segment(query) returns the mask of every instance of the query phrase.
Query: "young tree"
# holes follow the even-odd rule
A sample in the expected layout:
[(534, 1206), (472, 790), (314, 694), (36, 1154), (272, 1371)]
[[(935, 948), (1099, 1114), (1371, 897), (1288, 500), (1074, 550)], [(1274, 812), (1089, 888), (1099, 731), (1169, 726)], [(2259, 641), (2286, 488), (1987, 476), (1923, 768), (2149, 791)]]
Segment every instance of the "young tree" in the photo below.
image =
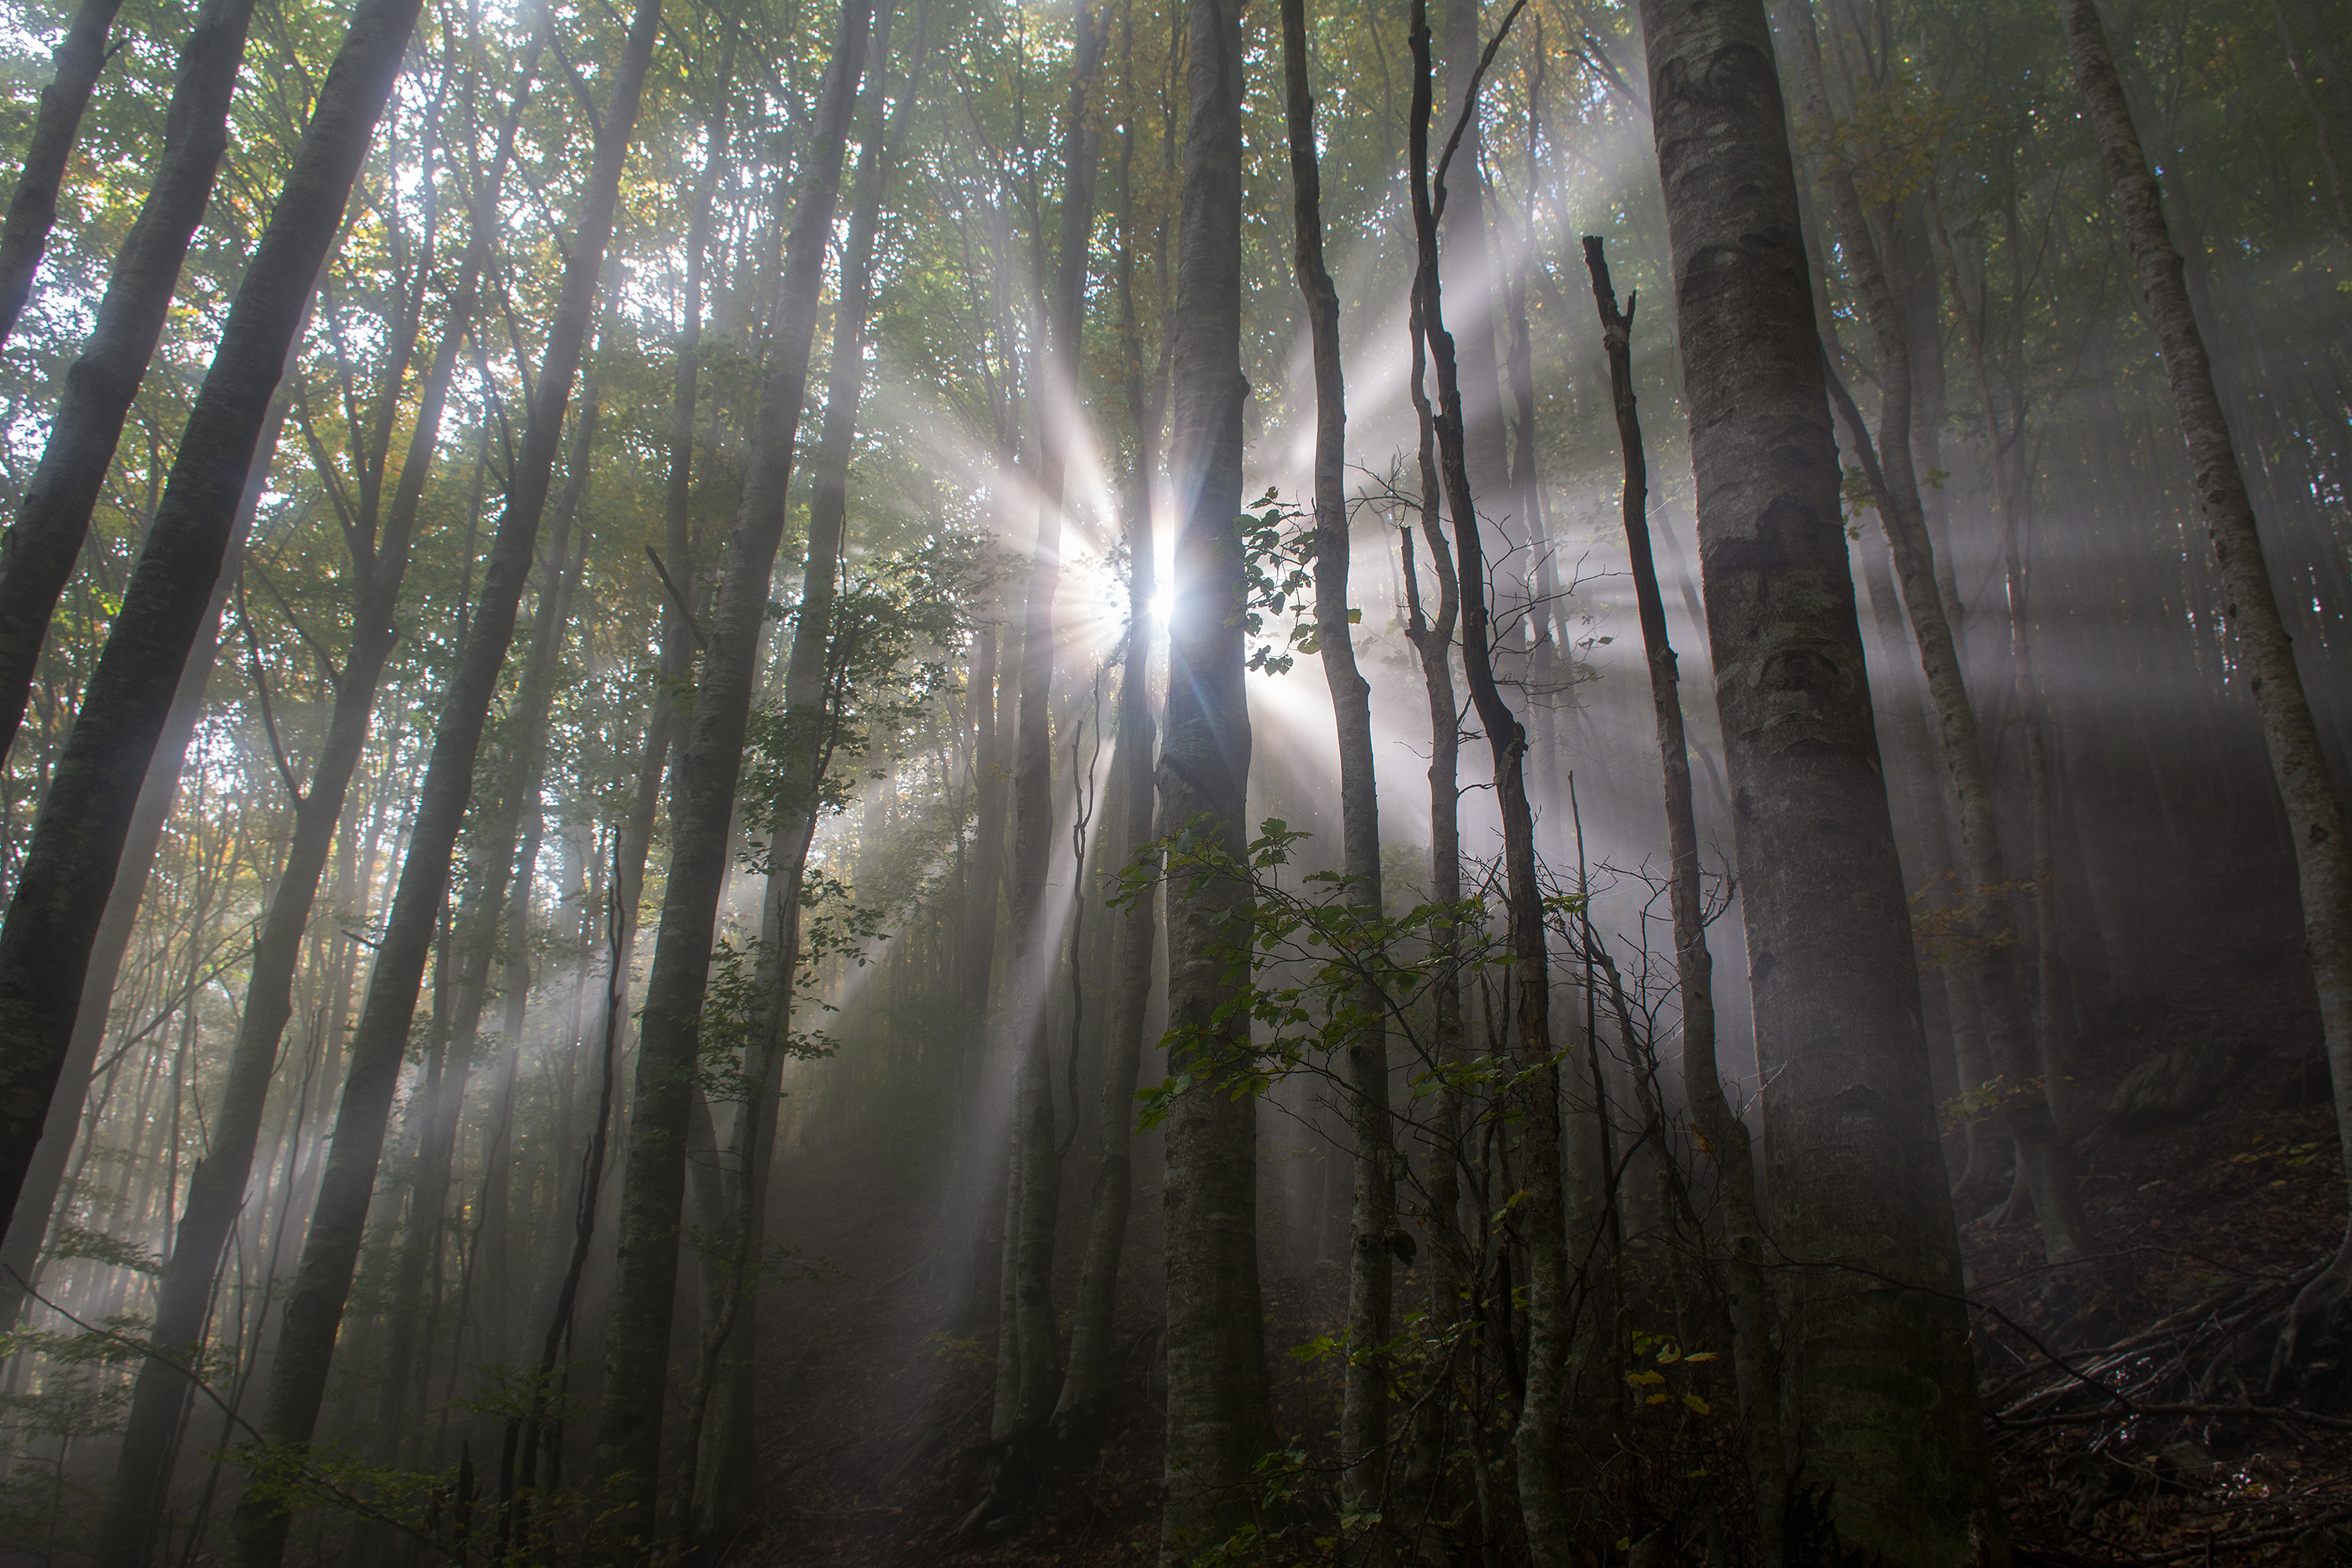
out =
[(1894, 1565), (1960, 1563), (1990, 1500), (1952, 1223), (1927, 1075), (1909, 917), (1885, 804), (1839, 504), (1838, 469), (1771, 36), (1760, 1), (1643, 0), (1650, 96), (1667, 218), (1696, 492), (1706, 617), (1735, 818), (1735, 850), (1760, 1067), (1775, 1086), (1766, 1103), (1768, 1187), (1774, 1247), (1792, 1263), (1791, 1356), (1802, 1369), (1791, 1471), (1833, 1490), (1838, 1531)]
[(1599, 237), (1585, 237), (1584, 249), (1603, 334), (1625, 472), (1622, 513), (1656, 719), (1671, 865), (1669, 895), (1680, 992), (1685, 1093), (1718, 1175), (1723, 1198), (1735, 1363), (1749, 1477), (1756, 1496), (1760, 1552), (1769, 1568), (1783, 1561), (1788, 1474), (1782, 1443), (1780, 1371), (1748, 1130), (1727, 1100), (1717, 1066), (1716, 1018), (1689, 760), (1678, 683), (1678, 668), (1651, 546), (1647, 515), (1647, 467), (1633, 385), (1630, 342), (1636, 296), (1620, 309)]
[[(1239, 5), (1233, 0), (1187, 0), (1189, 121), (1185, 139), (1171, 351), (1171, 477), (1179, 520), (1171, 607), (1169, 697), (1159, 784), (1161, 831), (1198, 837), (1236, 858), (1243, 849), (1251, 732), (1244, 687), (1244, 565), (1239, 528), (1246, 382), (1240, 369), (1243, 45)], [(1162, 1561), (1172, 1567), (1223, 1542), (1251, 1516), (1256, 1461), (1273, 1435), (1257, 1272), (1255, 1073), (1245, 1024), (1228, 1016), (1237, 985), (1231, 948), (1249, 929), (1244, 888), (1230, 877), (1171, 891), (1168, 919), (1171, 1068), (1181, 1084), (1166, 1123), (1167, 1373), (1167, 1498), (1162, 1519)]]

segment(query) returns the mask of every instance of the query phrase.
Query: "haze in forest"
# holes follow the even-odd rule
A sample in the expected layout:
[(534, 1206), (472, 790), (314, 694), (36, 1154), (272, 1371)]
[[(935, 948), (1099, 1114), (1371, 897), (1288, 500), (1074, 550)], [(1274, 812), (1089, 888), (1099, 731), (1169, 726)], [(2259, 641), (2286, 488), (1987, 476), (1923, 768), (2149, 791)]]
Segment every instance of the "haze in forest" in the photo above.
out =
[(0, 24), (0, 1567), (462, 1563), (1914, 1565), (2352, 1561), (2352, 12), (2344, 0), (25, 0)]

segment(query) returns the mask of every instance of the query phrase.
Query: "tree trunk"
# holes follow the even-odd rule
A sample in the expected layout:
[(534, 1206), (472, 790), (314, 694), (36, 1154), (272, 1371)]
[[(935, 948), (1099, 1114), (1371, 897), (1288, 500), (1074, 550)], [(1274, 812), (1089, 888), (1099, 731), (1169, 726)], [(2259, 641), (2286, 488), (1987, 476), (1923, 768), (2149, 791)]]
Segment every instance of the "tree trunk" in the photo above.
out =
[(1783, 109), (1763, 5), (1644, 0), (1642, 8), (1690, 423), (1709, 639), (1735, 813), (1736, 853), (1760, 1068), (1773, 1088), (1766, 1101), (1768, 1192), (1775, 1250), (1797, 1265), (1790, 1358), (1802, 1369), (1794, 1472), (1834, 1489), (1837, 1529), (1897, 1567), (1966, 1561), (1972, 1518), (1991, 1502), (1952, 1220), (1934, 1121), (1907, 909), (1885, 802), (1839, 505), (1839, 475)]
[(620, 1216), (619, 1255), (608, 1342), (606, 1384), (596, 1431), (596, 1470), (612, 1500), (611, 1530), (625, 1553), (646, 1555), (656, 1551), (656, 1507), (685, 1177), (686, 1124), (719, 899), (727, 879), (736, 792), (767, 617), (774, 558), (782, 539), (824, 267), (871, 21), (871, 0), (845, 4), (804, 163), (773, 314), (773, 334), (717, 603), (708, 632), (671, 813), (671, 858), (656, 946), (643, 1009)]
[(104, 45), (121, 0), (82, 0), (53, 56), (53, 79), (43, 87), (22, 172), (0, 234), (0, 346), (5, 346), (27, 300), (56, 217), (60, 183), (96, 80), (110, 55)]
[[(267, 1449), (253, 1452), (266, 1471), (299, 1464), (314, 1429), (377, 1175), (390, 1103), (399, 1079), (425, 965), (446, 901), (451, 855), (465, 818), (483, 730), (512, 635), (549, 489), (564, 414), (593, 315), (625, 160), (658, 24), (659, 0), (640, 0), (601, 124), (536, 387), (473, 615), (456, 655), (410, 826), (409, 843), (361, 1016), (350, 1041), (348, 1067), (329, 1155), (295, 1280), (289, 1295), (258, 1426)], [(231, 1559), (240, 1568), (276, 1568), (283, 1554), (291, 1517), (265, 1488), (255, 1487), (240, 1500), (232, 1523)]]
[[(2047, 1260), (2059, 1263), (2082, 1256), (2088, 1228), (2070, 1157), (2058, 1138), (2047, 1088), (2057, 1073), (2040, 1049), (2019, 977), (2011, 930), (2014, 903), (1999, 831), (1997, 805), (1924, 510), (1912, 456), (1913, 366), (1909, 342), (1849, 164), (1832, 157), (1825, 170), (1841, 249), (1864, 306), (1876, 348), (1882, 401), (1874, 458), (1857, 414), (1850, 416), (1851, 434), (1864, 471), (1874, 475), (1885, 527), (1925, 672), (1939, 750), (1957, 798), (1967, 899), (1979, 911), (1969, 923), (1968, 963), (1976, 970), (1979, 1003), (1993, 1065), (2007, 1083), (2000, 1113), (2018, 1148), (2019, 1173), (2032, 1196)], [(1781, 25), (1807, 114), (1824, 128), (1832, 124), (1809, 0), (1782, 0)], [(1832, 395), (1846, 403), (1832, 375)]]
[[(1134, 1103), (1158, 932), (1154, 900), (1149, 895), (1133, 899), (1115, 918), (1103, 1079), (1097, 1119), (1100, 1139), (1079, 1288), (1063, 1380), (1054, 1415), (1055, 1446), (1073, 1458), (1091, 1457), (1099, 1445), (1106, 1417), (1121, 1255), (1133, 1197), (1132, 1139)], [(1150, 629), (1156, 590), (1156, 550), (1150, 501), (1160, 414), (1157, 384), (1147, 390), (1134, 295), (1134, 125), (1131, 118), (1121, 127), (1116, 275), (1119, 300), (1122, 380), (1134, 443), (1119, 499), (1128, 548), (1129, 595), (1110, 799), (1118, 805), (1118, 820), (1107, 825), (1119, 866), (1131, 865), (1153, 839), (1153, 755), (1156, 727), (1150, 688)], [(1131, 79), (1133, 57), (1131, 12), (1121, 10), (1122, 63)]]
[[(2060, 0), (2059, 9), (2078, 87), (2085, 98), (2158, 341), (2223, 587), (2223, 616), (2238, 640), (2295, 849), (2306, 946), (2314, 974), (2347, 1173), (2352, 1171), (2352, 842), (2265, 563), (2255, 519), (2161, 205), (2098, 16), (2090, 0)], [(2282, 1347), (2282, 1364), (2292, 1360), (2299, 1331), (2338, 1308), (2352, 1289), (2352, 1233), (2327, 1268), (2303, 1289)]]
[[(913, 94), (911, 79), (898, 88), (898, 107), (885, 122), (884, 104), (893, 96), (887, 68), (892, 13), (886, 9), (873, 24), (869, 50), (877, 64), (866, 92), (869, 106), (838, 289), (824, 418), (810, 464), (808, 547), (783, 694), (793, 742), (808, 749), (785, 763), (793, 772), (769, 830), (770, 877), (762, 912), (763, 991), (771, 1009), (753, 1058), (744, 1064), (749, 1096), (738, 1110), (734, 1138), (738, 1160), (726, 1176), (736, 1214), (745, 1216), (719, 1332), (706, 1346), (701, 1374), (715, 1403), (710, 1432), (719, 1446), (715, 1465), (698, 1465), (700, 1432), (689, 1438), (699, 1475), (690, 1500), (704, 1541), (730, 1541), (740, 1531), (759, 1489), (754, 1379), (717, 1376), (721, 1355), (741, 1369), (755, 1366), (760, 1248), (764, 1247), (778, 1098), (799, 965), (801, 900), (818, 795), (842, 719), (825, 709), (833, 613), (845, 535), (848, 475), (864, 384), (873, 265), (882, 213)], [(919, 12), (915, 54), (919, 71), (928, 22), (928, 4)]]
[(1788, 1470), (1782, 1445), (1780, 1386), (1774, 1305), (1766, 1264), (1748, 1131), (1725, 1097), (1717, 1066), (1715, 1009), (1690, 772), (1678, 687), (1678, 670), (1652, 552), (1647, 518), (1647, 468), (1633, 386), (1630, 343), (1636, 296), (1620, 311), (1599, 238), (1587, 236), (1583, 245), (1602, 327), (1625, 471), (1622, 514), (1651, 680), (1661, 761), (1671, 864), (1670, 899), (1682, 1013), (1684, 1088), (1692, 1116), (1718, 1176), (1729, 1262), (1727, 1283), (1745, 1455), (1755, 1496), (1761, 1556), (1769, 1568), (1782, 1562)]
[(1034, 1465), (1027, 1453), (1044, 1435), (1058, 1387), (1052, 1277), (1060, 1183), (1049, 1027), (1057, 933), (1049, 926), (1045, 893), (1052, 868), (1055, 815), (1050, 717), (1056, 660), (1054, 602), (1060, 582), (1066, 478), (1069, 457), (1062, 395), (1076, 396), (1083, 379), (1080, 340), (1093, 222), (1099, 133), (1087, 126), (1088, 102), (1102, 49), (1102, 30), (1082, 0), (1076, 11), (1075, 52), (1063, 137), (1064, 186), (1056, 272), (1046, 305), (1045, 352), (1032, 362), (1042, 380), (1066, 391), (1041, 391), (1032, 401), (1038, 466), (1037, 529), (1027, 565), (1011, 801), (1013, 835), (1008, 909), (1010, 996), (1003, 1021), (1019, 1066), (1012, 1137), (1020, 1144), (1020, 1182), (1008, 1190), (1006, 1222), (1013, 1229), (1016, 1316), (1008, 1342), (1015, 1360), (1013, 1411), (998, 1411), (993, 1425), (1013, 1435), (1017, 1447), (1001, 1458), (998, 1490), (1025, 1496)]
[[(1166, 735), (1158, 778), (1162, 830), (1197, 835), (1220, 853), (1239, 858), (1246, 839), (1245, 800), (1252, 740), (1244, 686), (1243, 562), (1239, 529), (1246, 382), (1240, 370), (1242, 102), (1244, 60), (1239, 7), (1233, 0), (1187, 0), (1189, 122), (1186, 130), (1171, 348), (1171, 474), (1180, 520), (1172, 584)], [(1236, 998), (1232, 944), (1247, 941), (1247, 897), (1238, 879), (1220, 878), (1171, 892), (1168, 902), (1171, 1069), (1184, 1079), (1166, 1126), (1167, 1464), (1160, 1560), (1171, 1568), (1217, 1547), (1254, 1517), (1255, 1464), (1273, 1436), (1257, 1268), (1255, 1098), (1244, 1087), (1255, 1068), (1245, 1026), (1218, 1016)]]
[[(5, 757), (18, 729), (51, 616), (84, 542), (94, 506), (116, 450), (124, 418), (159, 342), (190, 239), (202, 220), (226, 142), (226, 116), (241, 63), (254, 0), (206, 0), (182, 50), (154, 180), (116, 260), (89, 338), (67, 374), (43, 451), (12, 526), (0, 542), (0, 757)], [(224, 513), (233, 506), (245, 475), (240, 466), (217, 503)], [(13, 206), (2, 246), (15, 244), (17, 216)], [(257, 428), (270, 389), (264, 388), (251, 416)], [(283, 355), (271, 355), (266, 369), (273, 377)], [(153, 694), (160, 707), (170, 681)]]
[[(1432, 184), (1429, 155), (1430, 42), (1424, 0), (1415, 0), (1412, 39), (1416, 68), (1410, 149), (1421, 324), (1439, 387), (1434, 428), (1445, 505), (1454, 531), (1465, 677), (1493, 756), (1495, 784), (1503, 828), (1507, 924), (1515, 966), (1510, 975), (1515, 1002), (1508, 1038), (1519, 1085), (1526, 1235), (1529, 1266), (1528, 1376), (1514, 1438), (1518, 1491), (1531, 1555), (1538, 1568), (1566, 1568), (1572, 1562), (1560, 1441), (1570, 1314), (1559, 1141), (1559, 1080), (1550, 1034), (1548, 941), (1525, 776), (1526, 732), (1502, 696), (1493, 668), (1492, 618), (1481, 530), (1465, 455), (1464, 399), (1452, 336), (1445, 327), (1439, 272), (1438, 224), (1447, 199), (1444, 169)], [(1464, 115), (1473, 110), (1475, 77), (1455, 89)]]
[[(1294, 272), (1307, 306), (1316, 400), (1313, 505), (1316, 636), (1335, 714), (1339, 765), (1345, 902), (1360, 920), (1377, 923), (1383, 912), (1379, 823), (1368, 683), (1357, 668), (1348, 605), (1350, 554), (1345, 468), (1345, 397), (1338, 293), (1326, 265), (1304, 0), (1283, 0), (1281, 13), (1286, 120), (1294, 211)], [(1379, 1512), (1386, 1483), (1392, 1277), (1391, 1250), (1396, 1231), (1384, 1000), (1378, 984), (1367, 977), (1345, 1005), (1357, 1011), (1346, 1044), (1353, 1169), (1345, 1368), (1340, 1430), (1341, 1505), (1346, 1512), (1368, 1519)], [(1387, 1558), (1386, 1545), (1375, 1541), (1372, 1560)]]
[(0, 1070), (0, 1208), (13, 1208), (68, 1045), (95, 936), (145, 773), (221, 568), (268, 406), (399, 64), (417, 10), (417, 0), (363, 0), (326, 82), (293, 167), (247, 268), (193, 408), (145, 543), (56, 768), (0, 937), (0, 1031), (12, 1044)]

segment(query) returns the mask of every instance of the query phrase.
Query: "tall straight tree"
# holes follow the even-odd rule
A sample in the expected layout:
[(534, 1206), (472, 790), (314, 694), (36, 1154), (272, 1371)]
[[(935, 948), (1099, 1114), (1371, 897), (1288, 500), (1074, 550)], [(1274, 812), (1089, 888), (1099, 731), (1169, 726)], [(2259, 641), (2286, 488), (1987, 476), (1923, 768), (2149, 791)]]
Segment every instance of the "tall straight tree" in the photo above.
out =
[[(409, 842), (360, 1018), (349, 1043), (349, 1063), (329, 1153), (297, 1274), (289, 1294), (262, 1407), (257, 1463), (271, 1471), (299, 1462), (313, 1434), (354, 1271), (425, 963), (446, 900), (452, 853), (467, 816), (479, 747), (534, 554), (569, 399), (593, 318), (623, 171), (660, 21), (660, 0), (640, 0), (613, 76), (611, 93), (595, 131), (589, 168), (541, 365), (478, 594), (454, 660), (410, 826)], [(281, 1496), (255, 1485), (239, 1500), (232, 1524), (230, 1556), (239, 1568), (278, 1568), (291, 1523)]]
[(1895, 1567), (1963, 1563), (1990, 1493), (1963, 1310), (1958, 1247), (1934, 1121), (1906, 901), (1885, 800), (1838, 499), (1841, 483), (1771, 34), (1760, 0), (1644, 0), (1641, 6), (1689, 415), (1707, 624), (1725, 747), (1759, 1066), (1774, 1087), (1765, 1104), (1770, 1222), (1797, 1311), (1788, 1337), (1801, 1373), (1793, 1470), (1833, 1490), (1837, 1529)]
[(798, 190), (772, 320), (774, 327), (719, 594), (709, 629), (671, 809), (671, 853), (656, 946), (644, 1005), (620, 1215), (619, 1258), (608, 1342), (606, 1384), (596, 1431), (596, 1470), (612, 1492), (611, 1531), (631, 1553), (654, 1552), (659, 1466), (684, 1189), (688, 1121), (719, 899), (727, 879), (737, 790), (765, 628), (775, 555), (782, 540), (825, 264), (872, 18), (872, 0), (846, 0), (798, 174)]
[[(2222, 610), (2244, 660), (2273, 772), (2294, 845), (2307, 955), (2312, 966), (2347, 1173), (2352, 1173), (2352, 840), (2263, 552), (2253, 508), (2162, 205), (2161, 192), (2143, 150), (2094, 0), (2059, 0), (2075, 82), (2084, 97), (2156, 335), (2209, 535), (2223, 582)], [(2301, 1335), (2339, 1313), (2352, 1291), (2352, 1230), (2332, 1261), (2300, 1294), (2280, 1347), (2280, 1372), (2294, 1360)]]
[(295, 161), (247, 268), (186, 426), (144, 545), (51, 780), (0, 937), (0, 1211), (12, 1210), (69, 1044), (91, 952), (143, 777), (219, 572), (268, 408), (406, 47), (420, 0), (362, 0), (319, 96)]
[(122, 0), (82, 0), (54, 53), (52, 79), (43, 87), (22, 171), (0, 233), (0, 347), (5, 344), (26, 302), (56, 218), (63, 174), (97, 79), (110, 56), (105, 41)]
[[(1292, 185), (1294, 273), (1306, 302), (1316, 399), (1313, 495), (1316, 638), (1334, 709), (1339, 752), (1345, 902), (1364, 920), (1377, 921), (1382, 914), (1381, 849), (1369, 684), (1356, 664), (1349, 603), (1350, 552), (1345, 466), (1345, 379), (1340, 350), (1339, 295), (1325, 261), (1320, 185), (1304, 0), (1281, 0), (1286, 131)], [(1385, 1477), (1391, 1369), (1384, 1349), (1391, 1337), (1395, 1199), (1384, 1000), (1369, 976), (1354, 997), (1347, 1047), (1353, 1168), (1347, 1331), (1349, 1347), (1340, 1430), (1343, 1507), (1363, 1519), (1379, 1512)]]
[[(147, 195), (116, 259), (89, 340), (68, 372), (42, 453), (11, 527), (0, 540), (0, 758), (5, 758), (20, 724), (49, 621), (85, 540), (94, 506), (116, 450), (124, 420), (161, 336), (190, 240), (202, 221), (226, 141), (226, 117), (244, 52), (254, 0), (205, 0), (183, 48), (165, 121), (165, 142)], [(16, 232), (13, 209), (7, 237)]]
[[(1179, 522), (1171, 591), (1166, 734), (1159, 776), (1161, 830), (1193, 836), (1230, 857), (1242, 854), (1252, 738), (1245, 692), (1243, 619), (1245, 588), (1239, 519), (1246, 382), (1240, 368), (1243, 38), (1237, 0), (1187, 0), (1189, 122), (1185, 136), (1171, 349), (1171, 477)], [(1255, 1102), (1247, 1028), (1226, 1016), (1238, 985), (1233, 946), (1249, 942), (1246, 894), (1235, 878), (1171, 889), (1168, 904), (1171, 1069), (1184, 1082), (1166, 1124), (1167, 1464), (1161, 1555), (1171, 1568), (1218, 1547), (1251, 1517), (1257, 1459), (1272, 1436), (1256, 1254)]]
[[(393, 619), (457, 352), (464, 340), (495, 227), (496, 201), (525, 92), (519, 87), (487, 184), (477, 195), (468, 242), (436, 352), (419, 393), (415, 425), (388, 511), (379, 521), (369, 503), (381, 486), (359, 486), (360, 506), (346, 526), (356, 598), (351, 638), (336, 677), (334, 703), (309, 786), (297, 802), (286, 858), (258, 929), (223, 1091), (214, 1109), (206, 1154), (193, 1173), (161, 1283), (151, 1340), (167, 1352), (141, 1363), (96, 1561), (108, 1568), (139, 1568), (159, 1512), (173, 1440), (189, 1390), (188, 1373), (168, 1354), (200, 1345), (220, 1254), (243, 1206), (283, 1033), (293, 1014), (293, 984), (317, 895), (366, 737), (383, 670), (395, 643)], [(525, 89), (537, 62), (535, 48), (521, 72)], [(389, 418), (377, 425), (388, 443)]]

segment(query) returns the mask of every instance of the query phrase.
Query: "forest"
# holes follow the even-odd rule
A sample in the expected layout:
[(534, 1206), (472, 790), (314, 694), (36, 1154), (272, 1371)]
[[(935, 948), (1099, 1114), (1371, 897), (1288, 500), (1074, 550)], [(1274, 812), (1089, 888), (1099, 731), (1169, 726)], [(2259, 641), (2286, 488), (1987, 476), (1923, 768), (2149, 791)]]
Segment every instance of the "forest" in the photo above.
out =
[(12, 0), (0, 26), (0, 1568), (652, 1564), (1802, 1568), (2352, 1562), (2352, 68), (2351, 0)]

